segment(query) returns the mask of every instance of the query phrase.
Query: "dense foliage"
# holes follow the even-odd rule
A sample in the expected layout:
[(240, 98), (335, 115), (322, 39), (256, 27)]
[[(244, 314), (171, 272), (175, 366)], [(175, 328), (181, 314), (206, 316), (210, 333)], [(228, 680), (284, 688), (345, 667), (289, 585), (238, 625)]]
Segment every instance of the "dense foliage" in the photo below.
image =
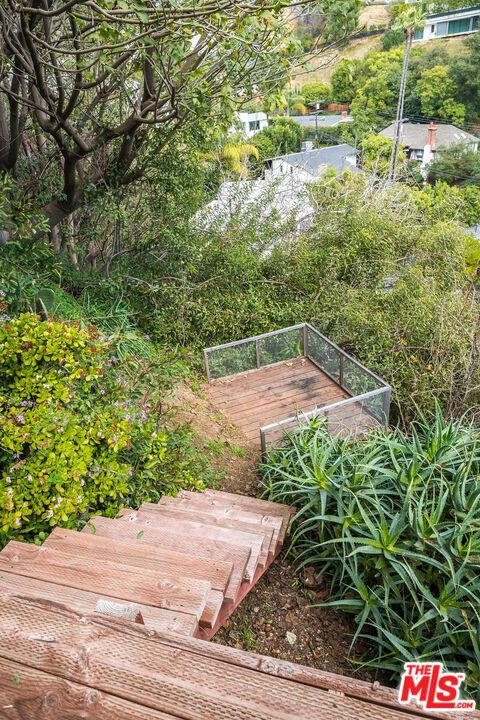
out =
[[(463, 41), (461, 48), (456, 53), (449, 53), (445, 47), (434, 43), (421, 46), (413, 45), (407, 79), (404, 116), (414, 121), (434, 120), (462, 124), (474, 121), (480, 113), (480, 87), (478, 81), (479, 73), (471, 70), (480, 67), (480, 38), (478, 33)], [(361, 60), (343, 59), (332, 74), (331, 83), (333, 100), (339, 102), (350, 102), (354, 121), (345, 131), (354, 139), (360, 139), (368, 132), (380, 130), (395, 119), (403, 55), (403, 47), (397, 30), (391, 30), (384, 40), (383, 50), (370, 52)]]
[(391, 671), (394, 676), (402, 670), (403, 663), (416, 659), (425, 661), (442, 660), (449, 669), (467, 673), (467, 690), (478, 693), (480, 657), (480, 623), (477, 609), (480, 601), (480, 533), (478, 521), (478, 506), (480, 495), (480, 454), (477, 429), (461, 423), (447, 422), (438, 411), (435, 422), (413, 425), (410, 433), (378, 431), (359, 441), (331, 437), (323, 424), (314, 423), (289, 439), (283, 448), (272, 451), (264, 468), (265, 491), (270, 499), (294, 505), (298, 508), (292, 542), (300, 566), (311, 566), (330, 583), (330, 605), (354, 614), (357, 626), (352, 645), (358, 637), (368, 638), (371, 650), (363, 662), (373, 667)]
[[(123, 360), (115, 354), (113, 344), (93, 326), (82, 328), (78, 323), (68, 324), (53, 320), (41, 320), (36, 314), (24, 313), (12, 320), (4, 311), (0, 321), (0, 545), (12, 538), (42, 539), (53, 526), (59, 524), (69, 527), (99, 511), (112, 517), (124, 503), (137, 504), (148, 498), (157, 499), (163, 494), (176, 493), (179, 488), (201, 485), (185, 463), (191, 458), (182, 456), (188, 446), (178, 447), (183, 437), (166, 430), (159, 399), (166, 390), (165, 376), (156, 372), (157, 392), (152, 392), (151, 379), (152, 367), (127, 358)], [(0, 291), (3, 298), (0, 309), (7, 310), (6, 291)]]

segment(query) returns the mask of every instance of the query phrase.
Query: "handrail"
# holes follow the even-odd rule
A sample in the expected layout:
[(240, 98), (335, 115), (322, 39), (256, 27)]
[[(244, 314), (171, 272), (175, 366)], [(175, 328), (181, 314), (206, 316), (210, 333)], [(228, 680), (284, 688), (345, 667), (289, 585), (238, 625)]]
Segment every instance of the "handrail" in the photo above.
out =
[(314, 409), (307, 411), (301, 411), (295, 415), (261, 427), (259, 432), (266, 432), (289, 423), (297, 421), (300, 416), (307, 419), (321, 412), (323, 413), (339, 407), (363, 401), (386, 392), (387, 388), (382, 387), (357, 396), (353, 396), (331, 404), (319, 407), (317, 405)]
[(353, 357), (328, 338), (321, 333), (314, 327), (307, 322), (303, 324), (308, 328), (338, 352), (345, 358), (346, 358), (377, 381), (384, 387), (391, 387), (388, 383)]
[(298, 330), (304, 327), (305, 323), (301, 323), (293, 326), (291, 326), (274, 331), (272, 331), (258, 335), (235, 341), (216, 346), (209, 347), (204, 349), (204, 353), (209, 353), (213, 351), (220, 350), (239, 345), (250, 342), (252, 342), (276, 335), (295, 330)]

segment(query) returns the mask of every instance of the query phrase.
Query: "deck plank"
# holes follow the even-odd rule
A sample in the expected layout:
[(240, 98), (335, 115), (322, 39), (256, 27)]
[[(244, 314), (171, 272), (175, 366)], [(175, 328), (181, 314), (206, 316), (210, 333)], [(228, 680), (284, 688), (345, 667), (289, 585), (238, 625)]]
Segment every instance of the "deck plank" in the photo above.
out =
[(81, 720), (145, 720), (178, 720), (177, 716), (158, 711), (91, 688), (84, 684), (76, 683), (54, 675), (30, 667), (26, 664), (15, 663), (0, 657), (0, 717), (5, 720)]
[(190, 554), (171, 551), (167, 549), (144, 545), (140, 549), (138, 543), (78, 532), (56, 527), (42, 546), (47, 549), (52, 548), (81, 557), (95, 557), (98, 562), (113, 561), (130, 566), (155, 570), (171, 575), (179, 573), (186, 577), (210, 582), (212, 590), (226, 591), (233, 568), (233, 563), (220, 560), (195, 557)]
[(210, 583), (202, 580), (196, 580), (149, 571), (143, 568), (137, 570), (117, 563), (105, 561), (100, 565), (93, 554), (89, 559), (84, 557), (80, 558), (55, 550), (38, 547), (32, 552), (25, 543), (12, 541), (0, 552), (0, 570), (57, 584), (104, 594), (119, 600), (131, 601), (193, 615), (199, 619), (203, 613), (211, 588)]
[(237, 545), (241, 547), (250, 549), (250, 554), (247, 564), (246, 572), (249, 577), (253, 577), (256, 571), (257, 565), (264, 565), (265, 561), (262, 554), (263, 537), (257, 533), (233, 530), (190, 520), (182, 520), (165, 517), (150, 516), (142, 515), (135, 511), (131, 511), (122, 516), (122, 524), (130, 524), (137, 529), (137, 532), (144, 532), (148, 529), (164, 529), (177, 534), (179, 536), (187, 536), (192, 544), (196, 542), (201, 542), (205, 539), (219, 541)]
[[(205, 391), (211, 402), (225, 415), (228, 420), (242, 431), (249, 442), (259, 444), (259, 431), (261, 426), (269, 425), (302, 412), (306, 412), (318, 407), (330, 405), (351, 396), (308, 358), (295, 358), (275, 365), (216, 380), (205, 385)], [(351, 430), (365, 431), (377, 422), (362, 410), (362, 416), (354, 421), (349, 413), (345, 415), (345, 428), (334, 428), (339, 432)], [(273, 435), (274, 440), (282, 438), (284, 429)], [(340, 413), (336, 419), (337, 424), (341, 424), (342, 420)]]
[(274, 720), (320, 720), (362, 718), (373, 720), (398, 720), (418, 716), (413, 709), (380, 705), (343, 695), (265, 672), (260, 663), (253, 669), (209, 655), (210, 644), (197, 640), (187, 648), (166, 637), (149, 636), (140, 626), (130, 626), (124, 629), (106, 619), (82, 622), (79, 618), (11, 598), (0, 606), (0, 656), (12, 663), (26, 664), (41, 672), (48, 672), (69, 682), (86, 685), (99, 692), (114, 695), (123, 700), (189, 720), (208, 718), (212, 720)]
[(250, 548), (243, 547), (226, 542), (204, 539), (192, 542), (188, 536), (172, 532), (160, 527), (140, 529), (131, 523), (124, 523), (112, 519), (96, 516), (83, 528), (82, 533), (122, 540), (134, 541), (142, 547), (150, 545), (157, 548), (164, 548), (189, 553), (193, 557), (197, 557), (209, 559), (216, 558), (232, 563), (234, 567), (224, 596), (233, 600), (237, 595), (247, 572), (246, 568), (250, 554)]

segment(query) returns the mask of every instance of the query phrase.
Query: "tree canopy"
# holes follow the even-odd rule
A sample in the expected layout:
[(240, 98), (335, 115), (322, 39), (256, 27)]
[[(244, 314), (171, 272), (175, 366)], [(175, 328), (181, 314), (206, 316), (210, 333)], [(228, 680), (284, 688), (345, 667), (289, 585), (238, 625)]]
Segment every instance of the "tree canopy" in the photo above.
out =
[(180, 0), (160, 4), (149, 0), (125, 1), (30, 0), (1, 3), (2, 61), (0, 72), (0, 170), (19, 178), (29, 176), (26, 196), (32, 198), (35, 186), (35, 205), (43, 214), (52, 228), (78, 208), (88, 194), (91, 198), (98, 189), (122, 187), (141, 177), (152, 156), (156, 156), (178, 130), (205, 117), (229, 118), (236, 105), (254, 94), (265, 94), (285, 81), (289, 55), (294, 55), (298, 48), (283, 14), (287, 0), (226, 0), (222, 2)]

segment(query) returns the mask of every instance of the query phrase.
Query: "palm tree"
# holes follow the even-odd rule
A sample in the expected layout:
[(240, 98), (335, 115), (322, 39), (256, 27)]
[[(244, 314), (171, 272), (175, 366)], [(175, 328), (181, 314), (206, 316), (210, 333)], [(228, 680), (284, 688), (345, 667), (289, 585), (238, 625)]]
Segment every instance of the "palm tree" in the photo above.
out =
[(239, 140), (226, 141), (217, 151), (208, 154), (208, 159), (213, 160), (219, 165), (223, 181), (229, 177), (233, 173), (243, 180), (247, 179), (249, 175), (248, 161), (252, 157), (259, 160), (259, 151), (257, 147), (250, 143)]
[(395, 123), (393, 142), (389, 173), (389, 178), (395, 181), (400, 142), (400, 133), (403, 116), (404, 104), (408, 69), (414, 33), (425, 25), (425, 11), (417, 6), (408, 5), (398, 17), (392, 29), (403, 29), (405, 36), (404, 53), (400, 86)]

